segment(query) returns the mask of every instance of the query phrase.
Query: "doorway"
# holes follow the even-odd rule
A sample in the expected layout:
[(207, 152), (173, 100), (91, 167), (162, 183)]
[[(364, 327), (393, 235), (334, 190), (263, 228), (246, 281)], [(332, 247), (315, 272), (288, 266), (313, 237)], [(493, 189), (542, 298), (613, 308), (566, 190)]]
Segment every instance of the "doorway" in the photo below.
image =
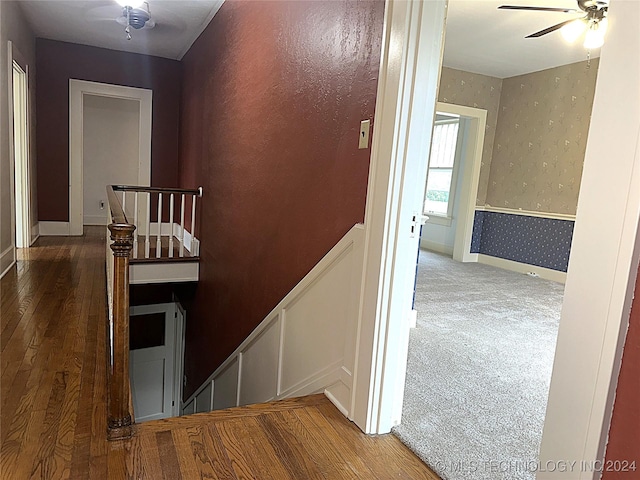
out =
[[(69, 180), (69, 223), (68, 230), (70, 235), (82, 235), (85, 221), (89, 224), (106, 224), (106, 184), (120, 180), (142, 186), (150, 186), (151, 170), (152, 90), (71, 79), (69, 85), (69, 139), (70, 143)], [(94, 173), (109, 177), (97, 179), (91, 174), (86, 176), (84, 171), (87, 167)], [(85, 130), (87, 126), (91, 137), (86, 144)], [(90, 182), (86, 191), (84, 187), (85, 180)], [(85, 159), (85, 146), (89, 155)], [(127, 138), (127, 142), (122, 142), (122, 136)], [(109, 123), (113, 127), (106, 127), (105, 122)], [(134, 137), (137, 129), (137, 143)], [(115, 129), (109, 131), (104, 128)]]
[[(640, 204), (639, 190), (638, 111), (638, 64), (629, 65), (628, 41), (636, 35), (633, 20), (638, 15), (638, 5), (620, 1), (610, 13), (616, 22), (616, 29), (610, 31), (603, 51), (596, 90), (589, 142), (586, 155), (575, 231), (541, 450), (541, 461), (564, 459), (592, 462), (602, 458), (621, 350), (619, 341), (628, 321), (631, 291), (630, 277), (638, 261), (637, 239)], [(419, 92), (415, 87), (435, 88), (439, 81), (427, 64), (434, 58), (425, 54), (423, 62), (412, 52), (429, 40), (441, 37), (444, 24), (440, 2), (426, 2), (429, 17), (419, 7), (407, 13), (402, 4), (391, 1), (387, 12), (389, 32), (385, 38), (373, 139), (372, 162), (367, 202), (364, 286), (359, 328), (359, 350), (357, 384), (355, 421), (366, 432), (384, 433), (398, 420), (397, 409), (403, 402), (398, 380), (404, 380), (403, 333), (406, 325), (402, 320), (410, 306), (406, 278), (414, 273), (406, 268), (406, 261), (415, 260), (415, 250), (402, 247), (400, 240), (412, 218), (413, 191), (403, 191), (405, 181), (395, 182), (396, 174), (411, 178), (419, 168), (406, 160), (417, 135), (405, 124), (416, 125), (425, 97), (401, 96), (404, 90)], [(633, 92), (632, 99), (619, 104), (609, 101), (620, 91)], [(602, 200), (601, 185), (615, 185), (616, 195)], [(618, 168), (612, 169), (602, 158), (618, 158)], [(405, 79), (394, 74), (406, 69), (410, 72)], [(422, 27), (413, 31), (411, 19)], [(391, 150), (392, 145), (402, 145), (398, 152)], [(591, 472), (580, 478), (592, 478)]]
[[(423, 212), (430, 218), (423, 228), (419, 248), (430, 249), (452, 256), (458, 262), (474, 262), (478, 260), (477, 254), (471, 253), (471, 248), (476, 202), (484, 145), (487, 111), (480, 108), (437, 102), (433, 143), (441, 142), (441, 148), (435, 150), (432, 145), (431, 159), (435, 156), (442, 157), (435, 161), (440, 165), (449, 162), (443, 167), (437, 166), (430, 161), (427, 174), (427, 190)], [(445, 173), (444, 185), (433, 184), (429, 189), (429, 177), (433, 168), (435, 175)], [(450, 137), (455, 130), (455, 138)]]
[(130, 318), (130, 368), (131, 390), (136, 422), (141, 422), (176, 416), (180, 415), (180, 403), (182, 392), (184, 329), (184, 312), (177, 303), (160, 304), (131, 307)]
[(15, 240), (17, 248), (25, 248), (30, 246), (31, 235), (30, 230), (30, 220), (29, 157), (28, 84), (27, 66), (23, 67), (14, 59), (12, 63), (13, 97), (13, 152), (15, 203)]
[(83, 225), (107, 225), (107, 208), (106, 185), (135, 185), (138, 181), (139, 164), (134, 160), (138, 157), (140, 117), (140, 102), (131, 99), (85, 94), (83, 101), (84, 105), (83, 126)]

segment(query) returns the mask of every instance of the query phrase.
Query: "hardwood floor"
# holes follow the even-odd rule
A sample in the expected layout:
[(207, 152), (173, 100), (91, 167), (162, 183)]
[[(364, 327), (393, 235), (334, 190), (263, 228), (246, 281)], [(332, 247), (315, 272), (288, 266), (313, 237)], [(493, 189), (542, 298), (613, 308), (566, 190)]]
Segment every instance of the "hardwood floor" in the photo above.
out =
[(106, 335), (104, 269), (104, 230), (92, 228), (84, 237), (41, 237), (32, 248), (21, 252), (21, 260), (0, 282), (0, 361), (1, 373), (0, 426), (0, 478), (5, 479), (246, 479), (415, 479), (438, 480), (436, 476), (392, 435), (366, 436), (346, 420), (323, 395), (139, 424), (133, 440), (106, 442)]

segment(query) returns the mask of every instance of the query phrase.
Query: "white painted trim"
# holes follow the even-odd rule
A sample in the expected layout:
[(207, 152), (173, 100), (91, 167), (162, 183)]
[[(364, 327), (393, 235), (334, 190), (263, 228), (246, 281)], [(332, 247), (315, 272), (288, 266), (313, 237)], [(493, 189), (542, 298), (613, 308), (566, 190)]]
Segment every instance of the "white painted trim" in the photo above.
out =
[[(15, 185), (14, 141), (13, 128), (13, 42), (9, 40), (7, 43), (7, 97), (8, 101), (7, 106), (7, 116), (8, 121), (7, 125), (9, 145), (9, 177), (10, 199), (10, 225), (11, 247), (15, 248), (16, 238), (16, 216)], [(3, 269), (3, 276), (6, 272)]]
[(70, 229), (69, 222), (62, 222), (40, 221), (38, 225), (39, 236), (70, 236)]
[(465, 119), (465, 131), (464, 145), (466, 149), (464, 156), (465, 160), (462, 175), (462, 180), (459, 198), (458, 216), (452, 256), (456, 261), (465, 262), (473, 261), (470, 253), (475, 215), (475, 209), (486, 129), (486, 122), (487, 110), (438, 102), (436, 108), (438, 112), (456, 114)]
[(199, 262), (196, 260), (192, 262), (185, 261), (179, 262), (166, 262), (138, 263), (130, 264), (129, 270), (130, 274), (130, 284), (150, 284), (174, 282), (194, 282), (199, 280)]
[[(640, 16), (640, 2), (612, 0), (609, 7), (610, 29), (601, 52), (585, 158), (563, 306), (540, 454), (542, 464), (561, 460), (589, 464), (603, 459), (625, 335), (629, 321), (629, 316), (640, 252), (639, 220), (640, 216), (640, 64), (640, 46), (637, 27)], [(571, 479), (589, 480), (601, 477), (599, 472), (584, 471), (561, 474), (557, 472), (538, 473), (538, 480)], [(606, 195), (602, 195), (603, 184), (608, 186)], [(615, 168), (611, 168), (611, 159), (615, 159)]]
[[(29, 66), (26, 62), (25, 57), (20, 53), (12, 42), (8, 40), (8, 64), (9, 74), (8, 85), (9, 89), (8, 96), (8, 114), (10, 170), (11, 211), (12, 215), (11, 221), (12, 242), (16, 248), (28, 246), (32, 235), (31, 201), (32, 199), (30, 193), (32, 186), (30, 171), (31, 159), (31, 145), (30, 128), (31, 124)], [(17, 202), (18, 189), (16, 187), (15, 149), (14, 86), (13, 77), (15, 61), (24, 77), (26, 89), (24, 93), (25, 99), (25, 110), (26, 118), (24, 119), (26, 151), (26, 156), (21, 177), (20, 187), (22, 202)], [(22, 226), (20, 234), (23, 245), (18, 245), (18, 223), (16, 213), (19, 203), (21, 207)]]
[(416, 212), (421, 212), (426, 184), (427, 162), (434, 118), (443, 46), (447, 0), (423, 2), (408, 2), (397, 0), (386, 0), (382, 48), (365, 216), (365, 247), (360, 310), (356, 346), (357, 350), (351, 418), (365, 433), (386, 433), (400, 420), (404, 388), (410, 326), (409, 320), (415, 275), (415, 267), (418, 239), (411, 235), (411, 221)]
[[(452, 246), (431, 241), (430, 240), (422, 239), (421, 242), (421, 248), (431, 251), (439, 253), (450, 256), (454, 256), (453, 255), (454, 250)], [(466, 260), (467, 262), (470, 260)]]
[(151, 166), (152, 105), (152, 91), (147, 89), (128, 87), (70, 79), (69, 85), (69, 213), (70, 235), (83, 235), (83, 109), (83, 101), (84, 95), (93, 95), (139, 101), (140, 106), (138, 186), (150, 186)]
[(16, 261), (16, 251), (15, 246), (11, 245), (5, 249), (0, 255), (0, 273), (0, 279), (15, 265)]
[(30, 244), (31, 247), (40, 236), (39, 226), (39, 222), (36, 223), (36, 224), (32, 226), (31, 232), (32, 236)]
[[(354, 341), (360, 286), (360, 274), (362, 266), (362, 245), (364, 230), (363, 225), (355, 225), (279, 303), (237, 348), (183, 404), (183, 409), (196, 399), (199, 394), (213, 383), (213, 395), (215, 395), (216, 379), (224, 374), (237, 361), (238, 368), (235, 404), (239, 405), (242, 392), (243, 373), (247, 368), (243, 358), (252, 347), (257, 344), (267, 331), (277, 334), (276, 354), (271, 358), (264, 358), (264, 362), (275, 362), (271, 365), (278, 370), (275, 381), (268, 389), (274, 394), (265, 394), (262, 401), (286, 398), (320, 392), (324, 391), (328, 398), (347, 416), (351, 410), (351, 390), (353, 386), (353, 377), (351, 369), (355, 361)], [(351, 261), (350, 278), (344, 279), (348, 288), (340, 289), (340, 294), (348, 297), (349, 305), (345, 328), (344, 337), (336, 331), (332, 341), (344, 341), (344, 351), (341, 359), (321, 360), (318, 364), (310, 366), (313, 372), (303, 378), (296, 379), (295, 384), (284, 387), (283, 380), (285, 349), (293, 347), (302, 352), (307, 351), (298, 338), (286, 338), (285, 331), (288, 312), (299, 302), (313, 297), (322, 305), (331, 305), (334, 299), (320, 297), (317, 288), (323, 278), (344, 261)], [(321, 322), (327, 316), (320, 305), (314, 313), (317, 317), (313, 323)], [(305, 357), (304, 362), (311, 361)], [(295, 361), (304, 361), (300, 358)]]
[(565, 284), (567, 273), (551, 269), (505, 259), (483, 254), (478, 254), (477, 262), (483, 264), (523, 274), (532, 273), (536, 274), (538, 277), (560, 283)]
[(213, 5), (211, 10), (207, 16), (199, 27), (193, 30), (193, 34), (190, 40), (185, 47), (178, 56), (175, 60), (181, 60), (184, 56), (190, 49), (195, 42), (204, 31), (214, 17), (222, 6), (225, 0), (217, 0)]
[(517, 215), (562, 220), (566, 220), (575, 221), (576, 216), (574, 215), (557, 213), (533, 211), (498, 207), (493, 207), (489, 205), (484, 206), (476, 206), (474, 210)]
[(174, 391), (175, 395), (174, 402), (174, 410), (173, 415), (178, 416), (182, 414), (183, 406), (182, 404), (184, 368), (184, 358), (186, 335), (186, 313), (179, 301), (175, 301), (177, 315), (176, 322), (176, 336), (175, 363), (174, 368), (175, 380)]

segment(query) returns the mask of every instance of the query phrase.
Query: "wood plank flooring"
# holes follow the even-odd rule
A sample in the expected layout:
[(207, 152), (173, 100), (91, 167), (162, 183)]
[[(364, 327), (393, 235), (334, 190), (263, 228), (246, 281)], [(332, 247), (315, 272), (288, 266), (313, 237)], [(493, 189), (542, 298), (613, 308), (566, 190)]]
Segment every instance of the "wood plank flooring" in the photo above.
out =
[(106, 336), (104, 268), (104, 228), (92, 228), (82, 237), (41, 237), (32, 248), (20, 252), (21, 260), (0, 282), (0, 357), (1, 379), (0, 417), (0, 479), (34, 479), (277, 479), (439, 479), (392, 435), (366, 436), (346, 420), (323, 395), (139, 424), (134, 439), (118, 442), (106, 442)]

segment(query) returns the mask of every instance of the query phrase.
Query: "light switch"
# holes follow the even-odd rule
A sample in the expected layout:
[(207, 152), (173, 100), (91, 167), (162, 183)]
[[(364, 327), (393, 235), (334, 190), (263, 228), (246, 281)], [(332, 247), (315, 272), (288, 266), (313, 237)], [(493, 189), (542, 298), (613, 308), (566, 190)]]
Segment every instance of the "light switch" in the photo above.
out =
[(370, 119), (361, 121), (359, 137), (359, 149), (367, 149), (369, 145)]

